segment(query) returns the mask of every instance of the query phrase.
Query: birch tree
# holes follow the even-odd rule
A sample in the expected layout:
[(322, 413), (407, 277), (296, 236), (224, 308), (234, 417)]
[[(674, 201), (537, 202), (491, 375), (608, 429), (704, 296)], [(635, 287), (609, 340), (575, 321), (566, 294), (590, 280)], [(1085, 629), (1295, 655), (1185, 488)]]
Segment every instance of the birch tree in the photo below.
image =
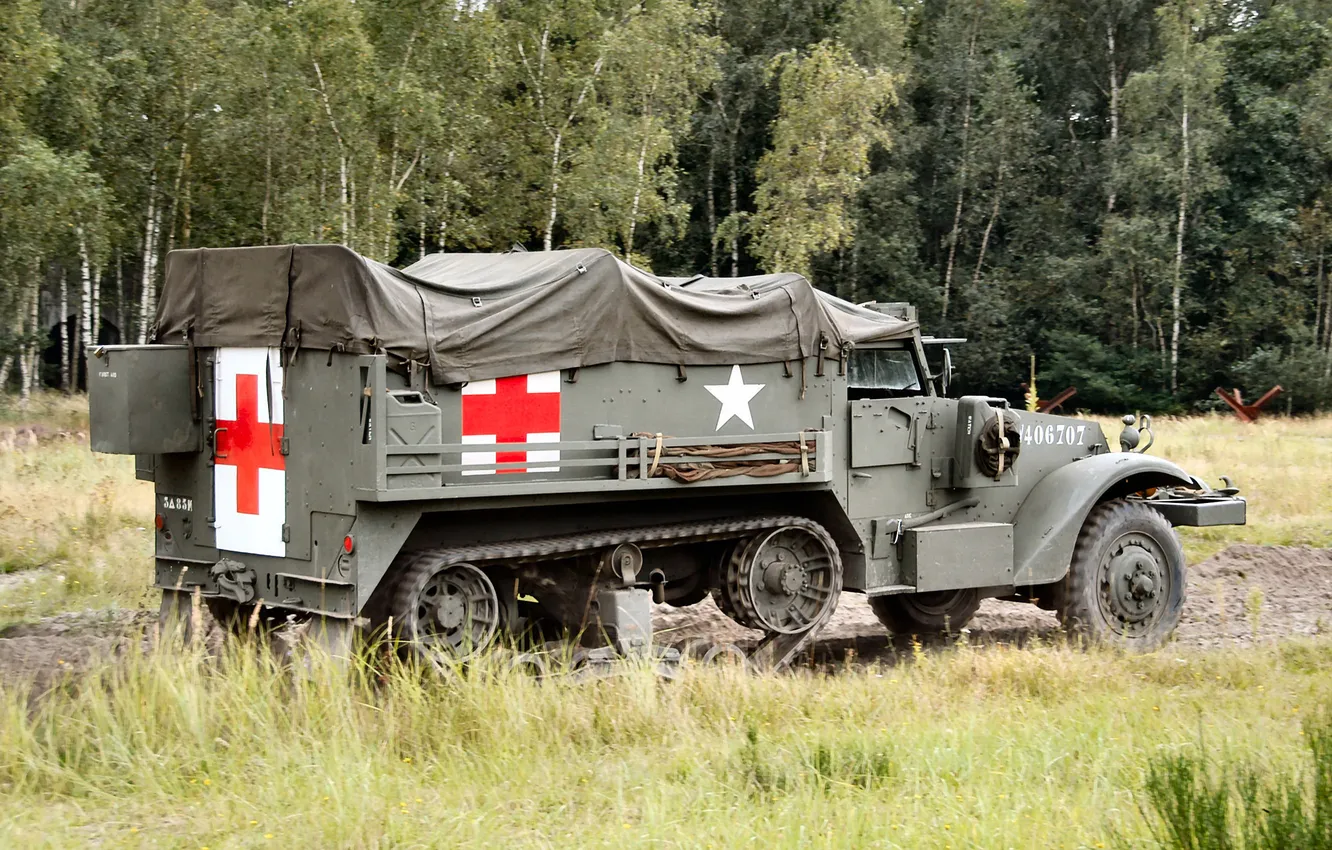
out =
[(396, 2), (377, 3), (370, 18), (382, 78), (380, 111), (390, 117), (381, 122), (380, 161), (387, 163), (384, 243), (387, 257), (401, 249), (389, 246), (393, 237), (408, 237), (414, 224), (418, 256), (435, 246), (506, 247), (521, 236), (518, 209), (523, 195), (512, 190), (524, 133), (516, 133), (511, 109), (501, 109), (515, 70), (496, 14), (481, 4), (428, 3), (419, 14), (404, 19)]
[(1157, 324), (1157, 337), (1167, 348), (1170, 393), (1178, 393), (1180, 344), (1184, 324), (1185, 292), (1189, 271), (1187, 251), (1190, 221), (1200, 201), (1219, 187), (1223, 178), (1212, 157), (1227, 122), (1216, 100), (1223, 73), (1221, 56), (1215, 44), (1200, 39), (1203, 6), (1192, 0), (1173, 0), (1159, 10), (1160, 34), (1164, 49), (1162, 60), (1150, 69), (1131, 76), (1124, 87), (1125, 116), (1131, 129), (1125, 167), (1136, 194), (1135, 213), (1169, 220), (1173, 238), (1169, 291), (1169, 333)]
[(575, 0), (565, 3), (531, 3), (518, 10), (507, 23), (525, 120), (534, 132), (533, 148), (542, 201), (536, 226), (544, 250), (552, 251), (563, 198), (581, 193), (582, 187), (573, 183), (579, 175), (569, 173), (579, 154), (593, 143), (606, 116), (598, 90), (616, 29), (626, 25), (642, 11), (642, 3), (604, 4), (589, 0)]
[(602, 118), (592, 143), (573, 159), (574, 184), (579, 190), (566, 221), (573, 240), (584, 243), (617, 245), (625, 260), (647, 263), (646, 258), (634, 254), (640, 227), (659, 223), (677, 236), (688, 210), (676, 198), (676, 143), (685, 133), (699, 96), (715, 80), (717, 40), (705, 34), (706, 10), (678, 0), (668, 0), (650, 5), (614, 31), (608, 40), (600, 87)]
[[(343, 244), (378, 257), (376, 233), (381, 219), (371, 213), (381, 201), (371, 177), (373, 150), (364, 122), (368, 118), (373, 80), (372, 70), (373, 50), (363, 29), (360, 8), (343, 0), (310, 0), (293, 8), (291, 23), (300, 49), (298, 55), (306, 73), (308, 90), (327, 141), (321, 148), (332, 156), (336, 186), (336, 238)], [(323, 210), (327, 213), (329, 204), (321, 197)], [(358, 177), (365, 178), (358, 187)]]
[(770, 73), (780, 80), (781, 106), (772, 133), (772, 148), (762, 156), (758, 166), (757, 211), (751, 223), (754, 253), (769, 271), (789, 271), (809, 275), (811, 255), (848, 245), (854, 236), (849, 206), (869, 172), (868, 154), (874, 144), (889, 145), (883, 111), (896, 101), (896, 77), (884, 71), (867, 71), (859, 66), (846, 48), (833, 41), (816, 44), (807, 55), (787, 54), (774, 59)]
[[(20, 374), (20, 398), (25, 405), (39, 377), (40, 351), (46, 339), (45, 328), (41, 326), (39, 306), (47, 262), (75, 241), (80, 216), (101, 206), (105, 192), (99, 176), (90, 171), (88, 159), (84, 154), (61, 155), (40, 141), (26, 140), (19, 145), (18, 152), (0, 170), (0, 268), (11, 294), (9, 322)], [(67, 311), (62, 304), (58, 314), (63, 335), (67, 332)], [(63, 362), (68, 362), (66, 337)], [(67, 383), (68, 373), (61, 376)]]
[(1024, 83), (1012, 58), (1003, 53), (992, 59), (990, 68), (977, 85), (975, 135), (976, 149), (971, 158), (971, 171), (975, 181), (971, 189), (979, 216), (975, 226), (980, 232), (971, 279), (973, 289), (980, 284), (991, 248), (998, 237), (997, 229), (1004, 209), (1035, 192), (1030, 177), (1035, 168), (1034, 159), (1037, 140), (1037, 119), (1033, 90)]
[[(1321, 348), (1325, 360), (1324, 377), (1332, 377), (1332, 270), (1329, 266), (1329, 251), (1332, 247), (1332, 212), (1328, 200), (1332, 195), (1332, 190), (1325, 186), (1320, 189), (1313, 202), (1301, 210), (1299, 221), (1300, 241), (1304, 244), (1306, 257), (1312, 256), (1314, 272), (1315, 305), (1313, 312), (1314, 344)], [(1332, 64), (1318, 70), (1309, 81), (1306, 92), (1307, 98), (1301, 122), (1301, 134), (1319, 154), (1323, 163), (1323, 174), (1332, 175)]]
[(978, 121), (979, 96), (998, 60), (1008, 61), (1020, 39), (1020, 28), (1025, 8), (1012, 0), (952, 0), (941, 5), (940, 13), (925, 38), (926, 46), (917, 71), (923, 93), (931, 107), (927, 115), (929, 136), (926, 142), (933, 150), (928, 163), (932, 192), (931, 216), (940, 220), (939, 266), (941, 318), (949, 319), (959, 275), (966, 279), (968, 264), (968, 224), (983, 216), (985, 200), (975, 197), (974, 190), (980, 178), (976, 157), (985, 153), (985, 147), (978, 143)]

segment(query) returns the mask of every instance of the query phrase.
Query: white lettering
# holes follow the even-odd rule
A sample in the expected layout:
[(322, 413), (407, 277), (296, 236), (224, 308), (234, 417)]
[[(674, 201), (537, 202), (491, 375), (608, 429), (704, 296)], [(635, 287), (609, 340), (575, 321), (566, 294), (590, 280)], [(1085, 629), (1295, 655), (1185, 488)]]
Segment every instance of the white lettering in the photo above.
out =
[(1083, 444), (1084, 438), (1088, 431), (1088, 426), (1059, 423), (1041, 425), (1024, 423), (1020, 429), (1020, 436), (1024, 445), (1074, 446)]

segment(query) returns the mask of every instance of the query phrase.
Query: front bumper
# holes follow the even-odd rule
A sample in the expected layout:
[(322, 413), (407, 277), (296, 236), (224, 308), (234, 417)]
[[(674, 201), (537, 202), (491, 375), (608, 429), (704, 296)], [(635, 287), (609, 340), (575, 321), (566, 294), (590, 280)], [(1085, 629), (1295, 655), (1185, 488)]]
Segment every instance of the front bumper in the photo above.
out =
[(1225, 525), (1246, 525), (1247, 501), (1241, 497), (1216, 493), (1202, 494), (1176, 494), (1166, 491), (1160, 491), (1153, 497), (1143, 502), (1157, 510), (1174, 526), (1205, 527)]

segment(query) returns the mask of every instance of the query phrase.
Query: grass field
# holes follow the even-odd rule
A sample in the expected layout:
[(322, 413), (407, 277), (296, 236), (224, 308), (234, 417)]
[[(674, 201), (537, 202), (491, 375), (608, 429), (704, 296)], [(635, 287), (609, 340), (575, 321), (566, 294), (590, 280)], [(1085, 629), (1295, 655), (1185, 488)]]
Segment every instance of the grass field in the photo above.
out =
[[(74, 679), (32, 708), (23, 689), (6, 684), (0, 697), (0, 847), (691, 847), (1097, 848), (1157, 846), (1143, 783), (1162, 757), (1204, 751), (1221, 766), (1245, 763), (1272, 777), (1305, 770), (1302, 724), (1332, 704), (1332, 640), (1320, 638), (1206, 652), (1173, 648), (1143, 658), (1051, 645), (1023, 648), (957, 646), (913, 653), (890, 664), (760, 677), (724, 670), (692, 670), (681, 682), (661, 683), (645, 671), (594, 684), (538, 683), (488, 667), (440, 682), (392, 667), (373, 677), (288, 676), (245, 648), (217, 663), (182, 653), (123, 658), (90, 679)], [(0, 624), (71, 609), (148, 606), (151, 488), (134, 480), (129, 458), (93, 456), (76, 441), (0, 453), (0, 586)], [(1248, 528), (1188, 534), (1190, 557), (1200, 558), (1232, 541), (1332, 546), (1332, 419), (1268, 420), (1253, 428), (1217, 417), (1158, 422), (1158, 453), (1211, 480), (1231, 473), (1251, 499)], [(51, 427), (80, 429), (78, 402), (42, 399)]]
[(1139, 789), (1152, 758), (1205, 746), (1280, 774), (1295, 769), (1301, 757), (1300, 722), (1331, 697), (1332, 645), (1296, 643), (1250, 651), (1126, 658), (1057, 648), (930, 653), (896, 667), (760, 678), (711, 669), (665, 685), (644, 674), (576, 687), (481, 671), (454, 682), (425, 684), (401, 670), (373, 689), (319, 676), (293, 684), (248, 654), (219, 673), (194, 658), (155, 659), (120, 667), (100, 685), (69, 690), (29, 717), (17, 695), (7, 695), (0, 719), (0, 845), (12, 847), (460, 847), (721, 847), (1082, 848), (1149, 845)]

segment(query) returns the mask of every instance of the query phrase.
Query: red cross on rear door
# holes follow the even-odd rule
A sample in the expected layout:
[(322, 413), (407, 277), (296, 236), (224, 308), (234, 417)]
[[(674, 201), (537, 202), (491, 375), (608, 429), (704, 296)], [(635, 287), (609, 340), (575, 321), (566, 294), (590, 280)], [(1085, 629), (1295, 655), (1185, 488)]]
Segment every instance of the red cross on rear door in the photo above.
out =
[(215, 352), (214, 406), (216, 429), (214, 452), (214, 502), (216, 545), (221, 550), (284, 557), (287, 550), (282, 531), (286, 521), (286, 463), (282, 453), (283, 425), (281, 358), (278, 349), (256, 348), (220, 348)]

